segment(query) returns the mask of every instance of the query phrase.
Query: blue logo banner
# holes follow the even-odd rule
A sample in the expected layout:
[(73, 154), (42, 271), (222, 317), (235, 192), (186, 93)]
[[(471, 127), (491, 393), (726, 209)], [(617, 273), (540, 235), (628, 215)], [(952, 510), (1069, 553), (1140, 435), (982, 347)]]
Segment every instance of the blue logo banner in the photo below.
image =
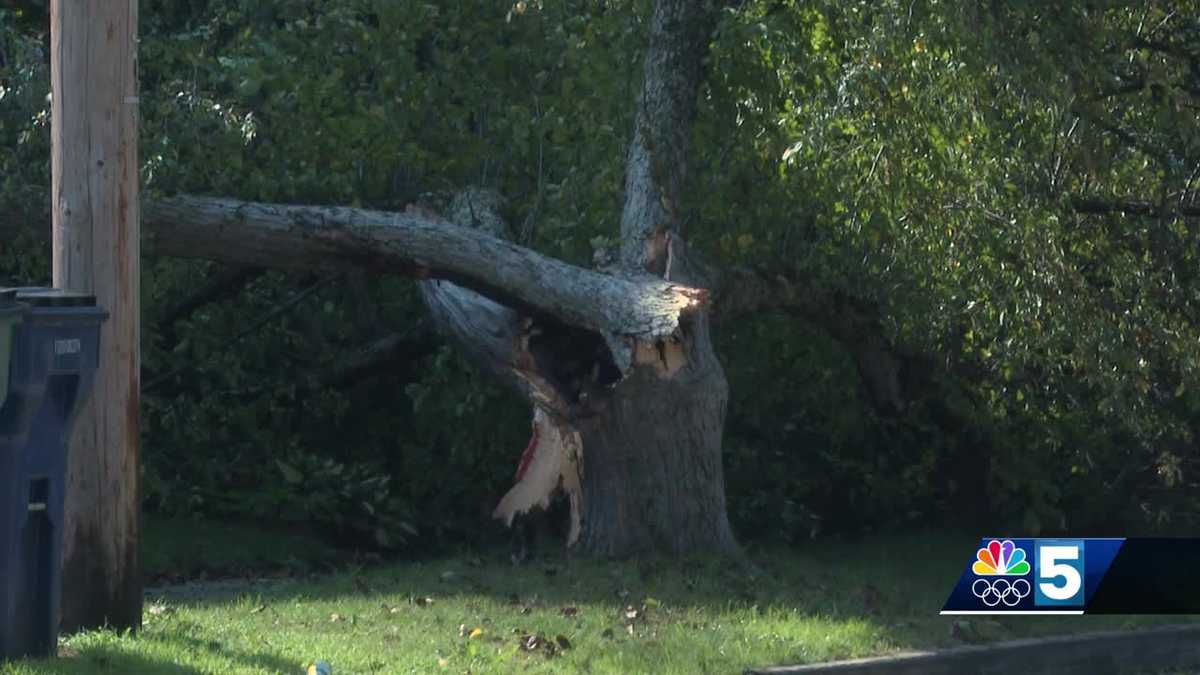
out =
[(1082, 614), (1099, 589), (1107, 572), (1126, 540), (1122, 539), (1048, 539), (985, 537), (966, 563), (966, 567), (943, 607), (942, 614)]

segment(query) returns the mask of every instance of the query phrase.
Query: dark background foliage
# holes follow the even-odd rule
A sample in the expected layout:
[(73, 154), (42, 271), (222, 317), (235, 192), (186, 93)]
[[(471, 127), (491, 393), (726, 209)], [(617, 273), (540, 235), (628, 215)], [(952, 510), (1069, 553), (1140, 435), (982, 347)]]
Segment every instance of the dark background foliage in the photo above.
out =
[[(775, 312), (720, 320), (715, 329), (733, 391), (725, 447), (730, 513), (742, 538), (798, 541), (822, 534), (928, 524), (986, 526), (1013, 533), (1195, 531), (1198, 505), (1197, 462), (1197, 182), (1200, 171), (1200, 12), (1194, 3), (1075, 3), (1049, 11), (1044, 3), (848, 2), (739, 2), (724, 11), (708, 62), (693, 146), (692, 187), (684, 236), (712, 263), (783, 276), (841, 300), (898, 366), (902, 410), (881, 406), (865, 380), (860, 340), (827, 317)], [(473, 184), (500, 190), (520, 242), (583, 265), (615, 235), (648, 3), (630, 0), (425, 3), (376, 0), (142, 0), (140, 53), (143, 183), (147, 198), (179, 191), (254, 200), (398, 209)], [(144, 260), (144, 495), (149, 512), (265, 521), (319, 531), (345, 544), (380, 548), (452, 546), (497, 536), (487, 514), (508, 486), (528, 433), (528, 411), (432, 332), (409, 281), (356, 274), (289, 274), (151, 257)], [(44, 3), (17, 2), (0, 11), (0, 208), (8, 221), (45, 224), (49, 153), (47, 22)], [(0, 243), (0, 284), (45, 283), (50, 273), (45, 242), (20, 236)], [(371, 344), (386, 356), (356, 370), (351, 361)]]

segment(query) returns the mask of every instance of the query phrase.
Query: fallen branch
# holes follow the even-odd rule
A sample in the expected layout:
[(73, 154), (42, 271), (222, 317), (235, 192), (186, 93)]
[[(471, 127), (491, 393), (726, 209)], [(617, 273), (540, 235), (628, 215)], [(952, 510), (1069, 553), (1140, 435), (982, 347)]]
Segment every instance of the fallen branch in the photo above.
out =
[(419, 278), (443, 279), (473, 290), (500, 303), (532, 313), (545, 313), (582, 328), (645, 339), (660, 339), (676, 333), (681, 317), (707, 304), (707, 291), (648, 277), (633, 279), (613, 276), (569, 265), (477, 229), (459, 227), (419, 208), (400, 213), (338, 207), (294, 206), (186, 196), (178, 196), (145, 205), (142, 224), (153, 234), (152, 246), (162, 254), (274, 267), (347, 269), (352, 267), (399, 273)]
[(210, 277), (188, 296), (164, 310), (158, 320), (158, 324), (163, 327), (169, 327), (177, 321), (189, 316), (201, 307), (237, 293), (245, 284), (261, 275), (265, 271), (261, 268), (239, 265), (223, 267)]
[(867, 394), (877, 410), (887, 415), (905, 410), (907, 397), (902, 386), (902, 372), (908, 359), (888, 343), (878, 323), (878, 314), (827, 288), (818, 287), (781, 275), (773, 275), (746, 268), (738, 268), (722, 274), (716, 285), (714, 305), (717, 319), (724, 321), (774, 311), (783, 311), (805, 319), (825, 331), (851, 353)]

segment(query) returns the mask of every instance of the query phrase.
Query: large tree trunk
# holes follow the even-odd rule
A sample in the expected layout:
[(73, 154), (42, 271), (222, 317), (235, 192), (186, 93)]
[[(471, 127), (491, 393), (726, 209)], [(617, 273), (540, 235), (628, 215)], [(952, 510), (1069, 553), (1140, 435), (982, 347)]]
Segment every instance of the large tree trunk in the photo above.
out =
[[(288, 206), (180, 196), (144, 204), (143, 219), (151, 252), (266, 267), (355, 268), (406, 274), (422, 279), (422, 293), (438, 324), (458, 339), (474, 359), (515, 385), (533, 405), (532, 438), (518, 465), (515, 487), (501, 500), (495, 515), (509, 521), (515, 514), (545, 504), (558, 489), (569, 494), (573, 516), (571, 541), (588, 552), (616, 556), (658, 551), (676, 554), (737, 551), (726, 513), (721, 452), (728, 386), (709, 336), (709, 292), (701, 288), (679, 228), (688, 152), (703, 59), (716, 14), (708, 0), (659, 0), (654, 8), (633, 137), (628, 154), (619, 264), (603, 271), (585, 270), (541, 255), (505, 239), (495, 197), (478, 191), (464, 193), (451, 208), (448, 221), (421, 207), (392, 214), (343, 208)], [(0, 215), (0, 230), (12, 225)]]
[[(721, 450), (728, 386), (709, 339), (707, 315), (690, 313), (675, 334), (663, 340), (608, 337), (564, 324), (553, 317), (524, 315), (469, 290), (445, 281), (423, 281), (421, 295), (441, 328), (459, 341), (474, 361), (513, 385), (529, 399), (534, 409), (532, 438), (519, 463), (516, 484), (500, 502), (494, 515), (509, 523), (519, 513), (546, 506), (557, 490), (566, 492), (572, 509), (569, 542), (590, 553), (617, 556), (646, 552), (731, 552), (737, 549), (726, 515)], [(491, 234), (506, 237), (506, 230), (495, 215), (499, 207), (496, 196), (470, 192), (459, 195), (449, 213), (452, 222), (467, 224), (467, 214), (488, 214)], [(628, 365), (620, 369), (613, 354), (629, 347)]]
[[(669, 335), (633, 335), (603, 331), (580, 331), (573, 327), (596, 328), (573, 321), (569, 326), (545, 317), (523, 317), (450, 283), (425, 284), (424, 296), (435, 316), (478, 360), (506, 374), (528, 395), (535, 409), (532, 438), (518, 466), (517, 483), (497, 508), (496, 516), (511, 522), (513, 514), (547, 503), (551, 494), (561, 488), (570, 495), (573, 518), (570, 540), (589, 553), (616, 556), (644, 553), (729, 553), (738, 550), (726, 514), (721, 448), (728, 393), (724, 372), (713, 351), (705, 307), (687, 313)], [(704, 55), (715, 15), (710, 3), (696, 0), (659, 0), (654, 9), (633, 138), (626, 163), (626, 199), (621, 221), (621, 260), (616, 276), (634, 280), (650, 275), (671, 283), (694, 283), (678, 220), (686, 177), (688, 145)], [(452, 209), (451, 219), (463, 223), (465, 208)], [(502, 227), (491, 226), (491, 233), (502, 237)], [(470, 208), (472, 214), (488, 209)]]
[(592, 553), (618, 555), (657, 550), (679, 553), (735, 551), (736, 545), (727, 520), (721, 451), (728, 390), (725, 376), (709, 342), (707, 320), (701, 317), (681, 331), (680, 340), (639, 350), (632, 373), (616, 386), (598, 415), (579, 424), (587, 466), (583, 483), (584, 505), (582, 547)]
[[(586, 466), (583, 487), (585, 511), (581, 544), (587, 551), (611, 555), (660, 550), (673, 553), (732, 552), (737, 548), (727, 519), (721, 450), (728, 392), (724, 371), (713, 350), (706, 313), (692, 314), (669, 339), (633, 343), (632, 368), (597, 407), (598, 414), (579, 423)], [(637, 104), (635, 130), (626, 164), (626, 192), (621, 224), (621, 263), (628, 274), (651, 273), (666, 279), (693, 283), (686, 249), (679, 229), (691, 131), (703, 62), (716, 16), (712, 3), (702, 0), (659, 0), (651, 18), (650, 41), (644, 57), (644, 80)]]

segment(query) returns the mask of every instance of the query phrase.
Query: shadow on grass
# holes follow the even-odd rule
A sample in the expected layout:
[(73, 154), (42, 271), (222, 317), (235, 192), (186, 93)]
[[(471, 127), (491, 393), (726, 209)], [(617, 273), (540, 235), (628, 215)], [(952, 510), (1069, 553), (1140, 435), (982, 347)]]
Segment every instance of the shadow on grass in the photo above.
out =
[(0, 662), (0, 672), (15, 675), (41, 675), (45, 674), (66, 675), (77, 673), (89, 675), (99, 672), (130, 674), (198, 675), (204, 672), (198, 669), (148, 657), (126, 651), (112, 645), (104, 645), (75, 650), (66, 650), (56, 659), (46, 659)]
[(70, 675), (76, 673), (91, 675), (98, 672), (128, 674), (197, 675), (214, 672), (212, 668), (199, 668), (178, 663), (172, 655), (187, 655), (190, 661), (198, 656), (216, 663), (231, 661), (237, 665), (274, 673), (297, 672), (301, 666), (297, 661), (281, 658), (271, 653), (249, 653), (233, 649), (220, 642), (202, 640), (179, 634), (143, 634), (136, 638), (136, 642), (128, 642), (110, 634), (90, 636), (95, 642), (61, 650), (59, 658), (18, 661), (0, 665), (0, 673), (16, 675)]
[(376, 597), (394, 602), (418, 602), (424, 598), (483, 597), (505, 604), (557, 608), (589, 603), (619, 611), (629, 605), (638, 605), (649, 599), (678, 608), (745, 609), (761, 615), (779, 611), (835, 621), (857, 620), (876, 625), (900, 646), (929, 645), (931, 621), (948, 637), (948, 623), (936, 615), (968, 558), (974, 553), (975, 538), (943, 534), (914, 533), (849, 540), (825, 540), (794, 549), (747, 550), (752, 567), (730, 559), (696, 558), (679, 561), (658, 560), (610, 561), (573, 558), (561, 553), (546, 553), (516, 568), (503, 555), (464, 555), (446, 560), (402, 562), (302, 581), (222, 582), (164, 589), (163, 598), (170, 602), (199, 607), (227, 604), (240, 597), (271, 604), (298, 601), (359, 601)]
[[(1118, 629), (1175, 621), (1165, 617), (942, 617), (937, 613), (978, 545), (976, 536), (914, 531), (843, 540), (827, 539), (790, 549), (747, 550), (753, 568), (728, 559), (603, 561), (547, 553), (517, 568), (503, 554), (467, 554), (445, 559), (402, 562), (305, 580), (258, 583), (200, 585), (181, 595), (169, 588), (164, 595), (167, 604), (214, 610), (236, 622), (279, 610), (287, 625), (307, 630), (323, 625), (338, 631), (348, 616), (360, 615), (367, 626), (400, 622), (452, 633), (454, 626), (484, 615), (506, 629), (531, 625), (553, 626), (572, 606), (589, 615), (588, 639), (604, 639), (600, 631), (622, 633), (626, 608), (663, 607), (649, 612), (681, 628), (669, 639), (676, 650), (705, 649), (705, 633), (722, 625), (744, 637), (745, 650), (771, 652), (779, 662), (799, 663), (895, 650), (936, 648), (1044, 635)], [(640, 643), (639, 649), (657, 649), (651, 643)], [(746, 660), (763, 658), (748, 652)], [(737, 663), (739, 667), (768, 663)]]
[(215, 658), (234, 661), (238, 665), (257, 668), (274, 673), (284, 673), (295, 672), (301, 668), (297, 661), (269, 653), (252, 653), (230, 648), (224, 643), (216, 641), (207, 641), (188, 636), (171, 633), (169, 634), (147, 634), (144, 639), (162, 644), (166, 648), (179, 653), (206, 653)]

